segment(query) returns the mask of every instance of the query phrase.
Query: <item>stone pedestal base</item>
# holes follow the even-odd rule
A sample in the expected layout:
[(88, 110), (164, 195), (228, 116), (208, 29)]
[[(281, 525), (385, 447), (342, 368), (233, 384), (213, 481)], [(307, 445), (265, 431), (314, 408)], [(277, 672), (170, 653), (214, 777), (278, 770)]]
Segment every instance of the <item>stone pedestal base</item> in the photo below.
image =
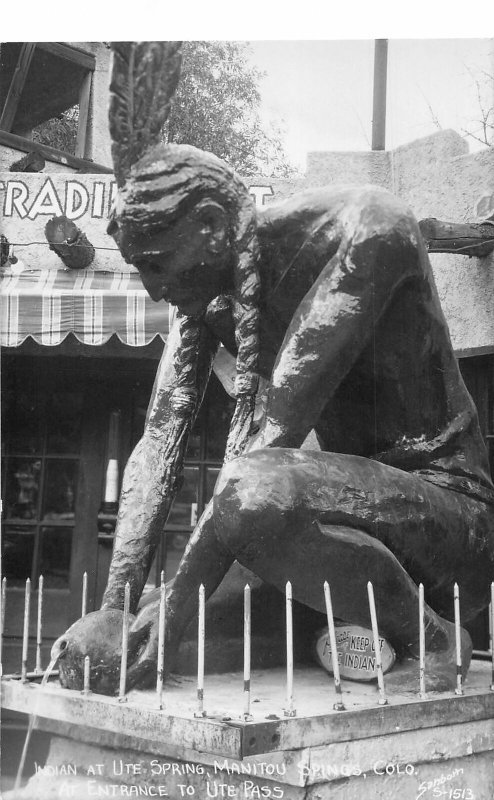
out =
[(153, 692), (132, 692), (125, 701), (61, 690), (57, 685), (39, 686), (12, 680), (3, 681), (4, 707), (38, 714), (37, 727), (52, 736), (48, 758), (17, 795), (5, 791), (3, 800), (35, 800), (140, 797), (253, 800), (421, 800), (492, 800), (494, 794), (494, 693), (489, 688), (490, 672), (488, 664), (472, 667), (464, 695), (430, 695), (424, 701), (412, 696), (391, 696), (387, 705), (379, 705), (375, 685), (355, 686), (343, 681), (344, 711), (333, 711), (335, 696), (331, 682), (321, 670), (298, 670), (294, 676), (296, 717), (284, 716), (284, 674), (281, 669), (252, 674), (252, 719), (242, 719), (242, 675), (210, 676), (205, 686), (205, 705), (208, 717), (194, 717), (195, 683), (190, 680), (164, 690), (164, 711), (159, 710)]

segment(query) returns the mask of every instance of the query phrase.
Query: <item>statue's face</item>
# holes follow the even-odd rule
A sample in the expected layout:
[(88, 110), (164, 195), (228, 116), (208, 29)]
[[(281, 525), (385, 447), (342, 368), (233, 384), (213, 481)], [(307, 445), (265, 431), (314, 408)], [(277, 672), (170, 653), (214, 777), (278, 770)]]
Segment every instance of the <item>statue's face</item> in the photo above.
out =
[(176, 306), (183, 313), (192, 316), (199, 316), (213, 299), (231, 289), (232, 271), (230, 264), (230, 250), (224, 230), (218, 230), (218, 224), (200, 213), (191, 213), (160, 230), (149, 233), (122, 233), (119, 243), (120, 248), (127, 261), (131, 261), (138, 269), (145, 288), (154, 301), (164, 300)]

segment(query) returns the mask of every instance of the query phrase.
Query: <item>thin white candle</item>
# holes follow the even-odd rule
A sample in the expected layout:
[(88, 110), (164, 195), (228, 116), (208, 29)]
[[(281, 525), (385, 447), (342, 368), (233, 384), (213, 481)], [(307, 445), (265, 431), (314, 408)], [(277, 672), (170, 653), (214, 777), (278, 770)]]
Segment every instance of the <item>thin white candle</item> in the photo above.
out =
[(44, 579), (42, 575), (40, 575), (38, 583), (38, 594), (37, 617), (37, 628), (36, 651), (36, 663), (35, 670), (38, 674), (42, 672), (41, 659), (42, 635), (42, 623), (43, 601), (43, 591)]
[(160, 597), (159, 616), (158, 649), (157, 672), (157, 682), (156, 686), (158, 706), (161, 711), (163, 707), (162, 699), (164, 672), (164, 649), (165, 627), (166, 589), (163, 579), (163, 571), (162, 573), (162, 581), (160, 587)]
[(130, 585), (128, 581), (125, 586), (124, 603), (122, 626), (122, 647), (120, 672), (119, 701), (123, 701), (125, 698), (125, 693), (127, 666), (128, 642), (129, 625), (130, 605)]
[(292, 598), (292, 585), (289, 580), (286, 584), (286, 701), (287, 705), (284, 711), (284, 716), (295, 716), (293, 689), (293, 621)]
[(7, 579), (5, 576), (2, 581), (1, 604), (2, 602), (1, 613), (1, 634), (3, 635), (4, 631), (5, 615), (6, 601)]
[(419, 695), (423, 700), (426, 696), (425, 671), (425, 624), (424, 593), (424, 587), (421, 582), (419, 585)]
[(84, 660), (84, 668), (83, 689), (83, 693), (86, 695), (90, 693), (90, 657), (86, 656)]
[(23, 681), (27, 681), (27, 669), (28, 647), (29, 628), (30, 606), (31, 582), (29, 578), (27, 578), (25, 588), (24, 616), (23, 635), (22, 656), (21, 677)]
[(118, 494), (119, 472), (117, 459), (109, 459), (106, 474), (104, 501), (106, 503), (116, 503), (118, 500)]
[(82, 598), (81, 617), (85, 616), (87, 612), (87, 602), (88, 580), (88, 576), (86, 570), (83, 575), (82, 590)]
[(244, 718), (250, 718), (251, 667), (251, 592), (249, 584), (244, 587)]
[(3, 674), (2, 663), (2, 648), (5, 620), (6, 597), (7, 581), (5, 576), (2, 581), (1, 601), (0, 630), (0, 675)]
[(490, 607), (491, 617), (491, 625), (490, 623), (491, 631), (491, 643), (490, 641), (491, 649), (492, 662), (491, 685), (490, 687), (493, 692), (494, 690), (494, 581), (491, 584), (491, 603)]
[(197, 709), (196, 716), (200, 717), (205, 716), (204, 707), (204, 679), (205, 633), (205, 589), (202, 583), (199, 588), (198, 623), (198, 654), (197, 677)]
[(372, 628), (374, 642), (375, 660), (379, 692), (380, 696), (378, 701), (380, 705), (386, 705), (387, 703), (384, 682), (382, 663), (379, 641), (379, 635), (376, 610), (373, 587), (372, 583), (369, 581), (367, 585), (370, 612)]
[(455, 630), (456, 654), (456, 687), (455, 692), (458, 696), (463, 694), (462, 681), (462, 664), (461, 641), (460, 605), (459, 594), (459, 588), (457, 582), (454, 585), (454, 608)]
[(324, 590), (326, 610), (330, 643), (334, 682), (335, 691), (337, 696), (337, 702), (334, 706), (335, 710), (344, 710), (344, 705), (342, 701), (342, 696), (340, 674), (337, 646), (331, 595), (329, 584), (326, 580), (324, 583)]

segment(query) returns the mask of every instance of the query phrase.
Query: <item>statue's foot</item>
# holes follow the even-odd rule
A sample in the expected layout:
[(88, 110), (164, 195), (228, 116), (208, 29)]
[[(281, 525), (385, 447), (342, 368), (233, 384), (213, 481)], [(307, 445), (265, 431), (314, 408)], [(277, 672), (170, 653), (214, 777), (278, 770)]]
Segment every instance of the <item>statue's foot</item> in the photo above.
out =
[[(441, 624), (446, 635), (446, 647), (440, 650), (426, 652), (425, 659), (425, 692), (442, 692), (455, 690), (457, 686), (457, 664), (455, 628), (454, 624), (445, 620), (441, 620)], [(418, 655), (405, 656), (385, 678), (385, 688), (390, 693), (397, 693), (412, 692), (416, 695), (420, 690), (420, 668)], [(462, 681), (465, 680), (471, 660), (472, 648), (471, 638), (466, 630), (461, 627), (461, 647)]]

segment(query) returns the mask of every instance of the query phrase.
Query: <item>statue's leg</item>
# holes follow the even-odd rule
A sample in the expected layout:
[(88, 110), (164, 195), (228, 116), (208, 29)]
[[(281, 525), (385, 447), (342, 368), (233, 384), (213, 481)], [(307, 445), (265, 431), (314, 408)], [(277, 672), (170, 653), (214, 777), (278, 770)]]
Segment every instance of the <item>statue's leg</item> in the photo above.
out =
[[(359, 457), (272, 448), (248, 454), (230, 463), (222, 471), (215, 494), (215, 521), (217, 535), (242, 563), (265, 580), (283, 590), (288, 579), (292, 582), (294, 598), (324, 613), (323, 582), (330, 582), (335, 616), (350, 622), (370, 627), (366, 582), (373, 582), (380, 630), (402, 657), (417, 659), (419, 638), (418, 589), (413, 579), (424, 582), (427, 600), (451, 594), (455, 579), (459, 581), (466, 618), (481, 608), (488, 591), (488, 572), (493, 554), (476, 547), (471, 531), (474, 517), (463, 497), (427, 483), (418, 477)], [(431, 686), (455, 685), (455, 626), (426, 605), (426, 648), (428, 655), (428, 674)], [(472, 647), (467, 633), (463, 631), (463, 662), (467, 669)], [(480, 512), (476, 514), (480, 534), (483, 523)]]

